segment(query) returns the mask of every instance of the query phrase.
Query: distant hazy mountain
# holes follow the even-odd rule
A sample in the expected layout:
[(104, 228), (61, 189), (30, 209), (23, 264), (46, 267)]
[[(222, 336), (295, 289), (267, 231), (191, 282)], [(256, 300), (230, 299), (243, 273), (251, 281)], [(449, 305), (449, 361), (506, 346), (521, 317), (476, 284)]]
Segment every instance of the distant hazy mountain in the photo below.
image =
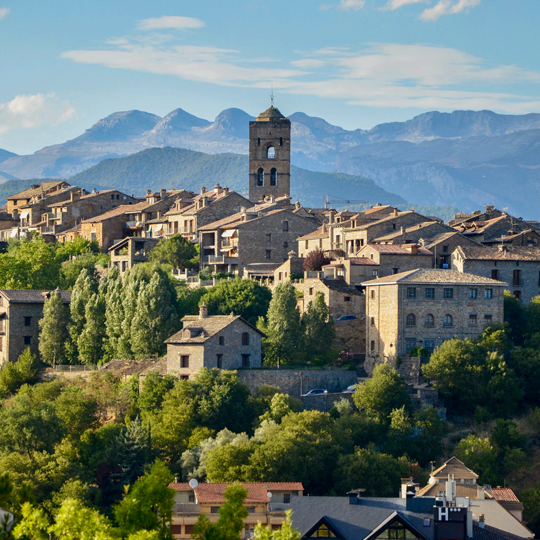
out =
[[(403, 197), (412, 203), (428, 205), (454, 205), (468, 211), (485, 203), (507, 206), (516, 213), (538, 218), (535, 200), (540, 180), (536, 167), (536, 150), (540, 135), (540, 113), (517, 116), (499, 115), (489, 111), (456, 111), (452, 113), (428, 112), (407, 121), (381, 124), (369, 130), (360, 129), (349, 131), (318, 118), (298, 112), (291, 115), (292, 129), (292, 164), (311, 171), (341, 172), (373, 179), (380, 186)], [(29, 156), (6, 156), (0, 150), (0, 180), (14, 177), (23, 179), (73, 176), (107, 159), (124, 157), (152, 147), (168, 147), (183, 148), (210, 154), (247, 154), (249, 121), (255, 119), (240, 109), (228, 109), (219, 114), (213, 122), (191, 115), (180, 108), (162, 118), (142, 111), (119, 112), (102, 119), (80, 136), (64, 143), (44, 148)]]
[[(151, 148), (124, 158), (104, 160), (95, 166), (69, 179), (70, 183), (90, 190), (96, 185), (104, 187), (114, 187), (129, 194), (142, 195), (145, 189), (176, 188), (180, 187), (197, 192), (203, 185), (210, 189), (217, 183), (235, 190), (247, 196), (248, 156), (235, 154), (217, 154), (213, 155), (177, 148)], [(322, 207), (324, 195), (330, 192), (332, 196), (347, 199), (365, 200), (374, 203), (403, 205), (407, 202), (401, 197), (388, 192), (378, 186), (371, 180), (341, 173), (310, 172), (293, 166), (291, 170), (292, 195), (295, 200), (299, 198), (304, 206)]]
[(0, 149), (0, 163), (12, 157), (13, 157), (17, 156), (17, 154), (10, 152), (6, 150)]

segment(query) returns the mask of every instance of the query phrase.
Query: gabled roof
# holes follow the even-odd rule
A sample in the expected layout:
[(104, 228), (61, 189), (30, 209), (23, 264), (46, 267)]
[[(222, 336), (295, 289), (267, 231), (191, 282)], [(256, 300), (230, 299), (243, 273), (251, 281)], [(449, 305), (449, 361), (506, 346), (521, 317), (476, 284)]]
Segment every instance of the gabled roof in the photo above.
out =
[(410, 233), (420, 230), (423, 230), (435, 226), (446, 228), (446, 229), (453, 234), (456, 232), (450, 227), (435, 221), (425, 221), (412, 226), (407, 227), (402, 230), (404, 231), (398, 230), (390, 234), (384, 236), (378, 237), (372, 241), (381, 242), (389, 241), (391, 240)]
[(40, 184), (36, 187), (32, 187), (25, 190), (16, 194), (6, 197), (6, 200), (29, 199), (34, 196), (53, 188), (54, 187), (63, 184), (70, 186), (68, 183), (63, 180), (58, 181), (44, 182)]
[(416, 269), (368, 281), (361, 283), (365, 286), (374, 286), (403, 283), (412, 284), (422, 284), (475, 285), (500, 286), (506, 286), (506, 283), (472, 274), (462, 273), (451, 270), (427, 269)]
[(518, 498), (515, 494), (511, 488), (506, 488), (498, 487), (496, 488), (492, 488), (491, 491), (492, 496), (498, 501), (509, 502), (520, 502)]
[(467, 480), (476, 480), (479, 476), (470, 469), (461, 461), (457, 457), (452, 457), (440, 467), (431, 473), (431, 477), (438, 478), (447, 479), (449, 475), (454, 475), (454, 479), (458, 481), (462, 479)]
[[(10, 304), (20, 303), (29, 304), (44, 304), (47, 298), (51, 293), (57, 291), (29, 290), (0, 290), (0, 293), (7, 298)], [(71, 300), (71, 291), (58, 291), (65, 304), (69, 304)]]
[(129, 212), (135, 212), (143, 210), (149, 207), (148, 203), (144, 202), (140, 202), (130, 205), (121, 205), (109, 211), (99, 215), (83, 220), (82, 223), (99, 223), (118, 216), (123, 215)]
[(360, 252), (367, 249), (365, 248), (370, 248), (377, 252), (381, 254), (402, 255), (406, 255), (433, 256), (432, 252), (422, 246), (417, 246), (417, 252), (413, 253), (407, 249), (407, 246), (412, 246), (416, 244), (373, 244), (369, 243), (360, 250)]
[(360, 214), (367, 215), (373, 214), (387, 209), (392, 209), (394, 208), (390, 205), (378, 205), (365, 210), (360, 212)]
[(497, 247), (474, 247), (458, 246), (454, 253), (458, 254), (465, 260), (497, 260), (520, 261), (540, 261), (540, 247), (508, 246), (501, 249)]
[(304, 240), (313, 239), (326, 238), (330, 235), (329, 234), (327, 227), (319, 227), (319, 228), (312, 232), (302, 236), (298, 237), (297, 240)]

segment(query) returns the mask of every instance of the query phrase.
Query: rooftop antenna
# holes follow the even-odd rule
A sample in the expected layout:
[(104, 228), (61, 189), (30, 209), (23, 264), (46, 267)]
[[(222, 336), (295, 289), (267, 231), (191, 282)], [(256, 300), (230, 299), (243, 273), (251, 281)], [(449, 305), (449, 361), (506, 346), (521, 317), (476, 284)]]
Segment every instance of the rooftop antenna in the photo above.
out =
[(274, 100), (273, 85), (271, 85), (271, 92), (270, 96), (271, 100), (271, 107), (274, 107)]

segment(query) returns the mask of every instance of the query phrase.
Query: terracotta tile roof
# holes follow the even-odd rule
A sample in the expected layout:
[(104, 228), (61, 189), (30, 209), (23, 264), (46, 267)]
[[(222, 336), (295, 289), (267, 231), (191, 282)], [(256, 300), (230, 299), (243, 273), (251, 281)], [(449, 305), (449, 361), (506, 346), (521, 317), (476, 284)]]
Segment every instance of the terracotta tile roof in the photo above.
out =
[[(412, 253), (405, 246), (417, 245), (415, 244), (370, 244), (372, 243), (366, 245), (363, 249), (369, 247), (378, 252), (382, 254), (403, 255), (415, 255)], [(429, 250), (419, 245), (416, 254), (422, 256), (432, 256), (433, 254)]]
[(356, 229), (364, 230), (379, 224), (398, 219), (402, 217), (410, 215), (416, 213), (413, 210), (407, 211), (398, 212), (397, 215), (392, 215), (384, 217), (378, 220), (375, 220), (369, 223), (359, 225)]
[[(52, 291), (32, 290), (0, 290), (0, 293), (7, 298), (10, 303), (44, 304), (47, 297)], [(71, 297), (71, 291), (59, 291), (64, 303), (70, 303)]]
[(387, 209), (394, 208), (389, 205), (383, 205), (381, 206), (375, 206), (373, 207), (360, 212), (360, 214), (367, 215), (373, 214), (385, 209)]
[[(25, 199), (30, 198), (35, 195), (37, 195), (54, 187), (61, 184), (66, 184), (69, 186), (63, 179), (59, 181), (43, 182), (38, 187), (34, 188), (29, 188), (19, 193), (6, 197), (6, 200)], [(59, 190), (59, 192), (63, 190)]]
[(356, 266), (380, 266), (375, 261), (369, 258), (365, 257), (361, 256), (363, 257), (358, 257), (350, 258), (351, 265)]
[(452, 474), (456, 480), (464, 479), (465, 480), (476, 480), (479, 476), (470, 469), (462, 462), (454, 456), (447, 461), (440, 467), (431, 473), (431, 476), (438, 478), (442, 478), (447, 479), (449, 474)]
[(146, 209), (149, 205), (145, 202), (140, 202), (135, 204), (129, 205), (122, 205), (109, 211), (99, 215), (82, 221), (82, 223), (98, 223), (127, 213), (128, 212), (135, 212), (140, 211)]
[(511, 502), (520, 502), (513, 490), (509, 488), (504, 488), (499, 487), (495, 488), (492, 488), (491, 491), (492, 496), (498, 501)]
[[(402, 230), (404, 231), (399, 230), (387, 235), (376, 238), (373, 242), (381, 242), (388, 241), (406, 234), (420, 230), (426, 229), (436, 225), (441, 226), (445, 226), (435, 221), (426, 221), (413, 226), (407, 227)], [(448, 227), (448, 231), (455, 234), (451, 227)]]
[(525, 261), (540, 261), (540, 247), (507, 246), (503, 250), (496, 247), (472, 247), (458, 246), (456, 251), (464, 260), (494, 260)]
[(436, 284), (459, 285), (465, 285), (469, 284), (473, 285), (506, 286), (506, 283), (488, 278), (466, 273), (461, 273), (453, 270), (425, 269), (416, 269), (368, 281), (361, 283), (365, 286), (372, 286), (402, 283), (423, 283)]

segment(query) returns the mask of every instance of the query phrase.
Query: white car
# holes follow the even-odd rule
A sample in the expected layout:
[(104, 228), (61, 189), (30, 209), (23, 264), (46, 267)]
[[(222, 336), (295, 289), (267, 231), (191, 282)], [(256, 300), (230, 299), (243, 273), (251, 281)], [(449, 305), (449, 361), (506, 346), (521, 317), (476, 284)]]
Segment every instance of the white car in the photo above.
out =
[(352, 384), (354, 385), (351, 385), (341, 392), (344, 393), (354, 393), (355, 390), (358, 385), (356, 384)]
[(308, 396), (323, 395), (328, 393), (329, 392), (325, 389), (313, 389), (311, 390), (302, 396)]

